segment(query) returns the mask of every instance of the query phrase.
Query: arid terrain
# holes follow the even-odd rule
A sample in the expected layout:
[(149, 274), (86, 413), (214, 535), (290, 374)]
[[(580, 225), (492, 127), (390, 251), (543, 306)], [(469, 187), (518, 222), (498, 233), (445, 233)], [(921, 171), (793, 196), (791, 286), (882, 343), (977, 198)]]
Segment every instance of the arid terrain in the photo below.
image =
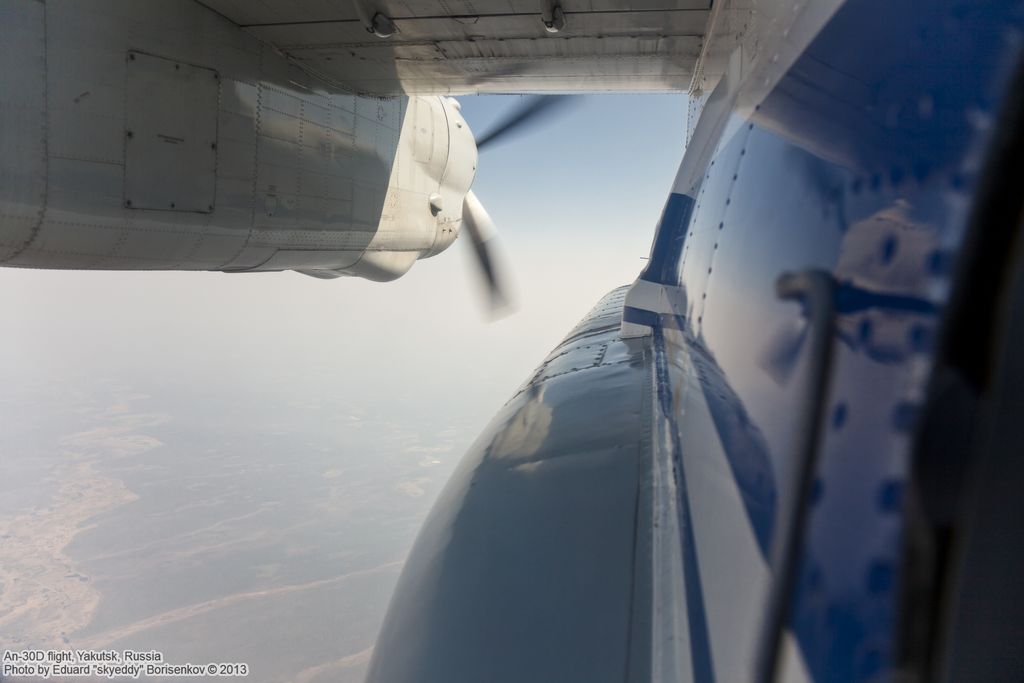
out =
[(182, 396), (171, 386), (159, 398), (112, 380), (64, 390), (38, 385), (8, 396), (5, 413), (19, 418), (1, 439), (0, 475), (5, 500), (0, 511), (0, 650), (88, 648), (158, 650), (168, 662), (246, 662), (251, 668), (250, 681), (360, 681), (389, 596), (418, 525), (455, 460), (453, 430), (436, 430), (426, 437), (348, 404), (280, 397), (269, 400), (205, 390), (201, 398)]

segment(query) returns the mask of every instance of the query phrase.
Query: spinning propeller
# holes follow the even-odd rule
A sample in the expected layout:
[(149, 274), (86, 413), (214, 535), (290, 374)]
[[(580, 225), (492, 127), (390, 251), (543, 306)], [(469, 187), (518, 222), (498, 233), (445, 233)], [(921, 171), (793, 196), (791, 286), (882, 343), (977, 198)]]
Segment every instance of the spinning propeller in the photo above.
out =
[[(469, 237), (486, 288), (491, 315), (499, 317), (508, 311), (510, 302), (501, 272), (500, 261), (502, 261), (495, 239), (497, 232), (493, 221), (475, 194), (470, 189), (465, 198), (462, 211), (462, 225)], [(511, 133), (521, 134), (548, 119), (573, 98), (565, 96), (542, 95), (529, 98), (521, 105), (504, 117), (489, 131), (476, 140), (478, 151), (501, 140), (509, 141)]]
[(569, 96), (547, 95), (538, 95), (529, 98), (522, 104), (499, 121), (492, 130), (479, 138), (476, 142), (478, 151), (497, 141), (518, 129), (520, 134), (548, 119), (560, 109), (574, 99)]

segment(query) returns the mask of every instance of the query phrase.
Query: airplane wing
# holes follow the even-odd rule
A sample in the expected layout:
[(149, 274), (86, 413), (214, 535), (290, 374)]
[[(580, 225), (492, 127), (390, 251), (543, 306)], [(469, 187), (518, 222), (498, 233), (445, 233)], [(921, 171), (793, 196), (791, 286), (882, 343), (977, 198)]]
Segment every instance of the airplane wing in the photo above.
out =
[(477, 145), (452, 93), (547, 93), (708, 90), (718, 61), (707, 36), (721, 11), (708, 0), (181, 0), (154, 2), (33, 3), (26, 0), (0, 0), (0, 18), (7, 28), (0, 53), (0, 125), (6, 152), (0, 156), (0, 266), (64, 269), (263, 271), (293, 270), (318, 277), (356, 276), (384, 282), (404, 275), (418, 259), (437, 255), (454, 243), (464, 223), (486, 273), (492, 271), (480, 229), (489, 223), (480, 203), (467, 198), (477, 170)]
[(690, 86), (710, 12), (711, 0), (637, 0), (625, 3), (608, 0), (571, 0), (564, 2), (538, 2), (534, 0), (367, 1), (331, 0), (202, 0), (205, 5), (326, 80), (363, 95), (498, 93), (685, 91)]

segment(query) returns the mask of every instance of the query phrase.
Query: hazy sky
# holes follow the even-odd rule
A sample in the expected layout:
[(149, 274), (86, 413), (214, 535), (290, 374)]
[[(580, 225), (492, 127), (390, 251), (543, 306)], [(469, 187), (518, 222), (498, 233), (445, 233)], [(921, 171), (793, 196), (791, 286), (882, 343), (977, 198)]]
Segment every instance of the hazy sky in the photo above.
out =
[[(0, 377), (11, 391), (23, 380), (58, 379), (69, 372), (82, 379), (109, 377), (145, 383), (169, 381), (201, 391), (206, 384), (242, 392), (332, 392), (401, 415), (459, 414), (481, 426), (559, 339), (609, 289), (632, 280), (640, 269), (681, 154), (685, 125), (685, 96), (583, 96), (559, 118), (508, 143), (498, 144), (482, 153), (474, 189), (499, 227), (519, 305), (516, 315), (489, 325), (484, 319), (467, 246), (460, 242), (438, 257), (421, 261), (398, 282), (382, 284), (355, 279), (319, 280), (288, 272), (263, 274), (58, 272), (0, 269), (0, 297), (5, 323), (0, 342)], [(517, 97), (462, 97), (464, 115), (477, 134), (520, 101)]]

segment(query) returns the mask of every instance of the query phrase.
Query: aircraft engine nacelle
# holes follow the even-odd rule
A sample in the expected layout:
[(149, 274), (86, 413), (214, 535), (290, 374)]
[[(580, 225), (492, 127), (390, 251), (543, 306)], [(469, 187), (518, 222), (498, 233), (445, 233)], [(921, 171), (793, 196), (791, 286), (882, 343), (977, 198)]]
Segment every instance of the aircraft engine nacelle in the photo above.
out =
[(407, 102), (377, 232), (359, 261), (349, 267), (330, 270), (300, 270), (306, 274), (323, 277), (351, 275), (379, 281), (392, 280), (404, 274), (417, 259), (437, 255), (449, 247), (458, 237), (462, 224), (463, 206), (476, 172), (477, 152), (473, 134), (461, 114), (459, 103), (453, 97), (413, 96)]
[[(49, 269), (263, 271), (294, 270), (319, 277), (357, 276), (386, 281), (403, 275), (417, 259), (440, 253), (456, 239), (462, 226), (463, 206), (476, 170), (476, 144), (455, 100), (441, 96), (377, 98), (355, 95), (304, 71), (238, 28), (192, 3), (166, 4), (158, 13), (149, 5), (132, 5), (122, 13), (96, 13), (97, 29), (110, 38), (99, 44), (57, 40), (47, 32), (43, 6), (26, 5), (23, 12), (3, 14), (18, 45), (0, 57), (0, 72), (19, 76), (0, 91), (0, 127), (4, 132), (4, 153), (0, 157), (0, 266)], [(165, 14), (184, 24), (206, 22), (210, 26), (187, 40), (168, 41)], [(243, 46), (230, 52), (209, 50), (209, 41)]]
[[(435, 225), (435, 240), (432, 248), (421, 256), (426, 257), (439, 254), (451, 245), (458, 236), (461, 225), (465, 198), (473, 182), (477, 166), (477, 150), (473, 135), (461, 114), (461, 107), (456, 99), (448, 97), (414, 97), (410, 102), (410, 108), (415, 105), (417, 112), (429, 111), (433, 132), (432, 143), (420, 128), (412, 132), (413, 163), (425, 174), (430, 191), (426, 202)], [(432, 148), (432, 158), (425, 161), (417, 157), (417, 151), (422, 153), (428, 146)], [(422, 119), (417, 115), (411, 125), (416, 126)]]

